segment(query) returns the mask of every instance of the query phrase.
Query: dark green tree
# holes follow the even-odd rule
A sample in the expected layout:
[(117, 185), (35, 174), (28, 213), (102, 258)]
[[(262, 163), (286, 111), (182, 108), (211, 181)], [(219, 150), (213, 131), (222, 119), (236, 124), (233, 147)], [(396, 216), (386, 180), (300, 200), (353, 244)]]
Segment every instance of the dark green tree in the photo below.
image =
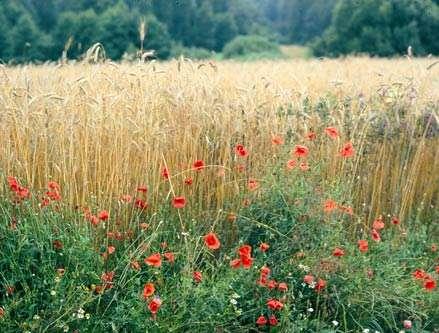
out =
[(223, 13), (214, 15), (213, 26), (213, 39), (215, 43), (213, 50), (217, 51), (221, 51), (225, 45), (235, 37), (236, 37), (238, 33), (238, 29), (232, 16), (227, 13)]
[(85, 51), (95, 43), (99, 41), (100, 36), (98, 31), (99, 27), (98, 17), (94, 10), (90, 9), (89, 10), (77, 13), (69, 12), (62, 13), (59, 18), (58, 23), (53, 32), (55, 52), (59, 55), (57, 56), (60, 57), (65, 46), (69, 43), (68, 57), (72, 58), (76, 58), (83, 54)]
[(335, 56), (352, 53), (367, 53), (372, 55), (387, 56), (406, 53), (408, 46), (412, 46), (415, 52), (419, 55), (430, 53), (439, 54), (439, 42), (437, 36), (439, 29), (439, 6), (430, 0), (358, 0), (356, 1), (339, 1), (335, 9), (331, 26), (320, 39), (313, 44), (313, 50), (316, 55), (322, 55)]
[(162, 23), (154, 16), (151, 14), (145, 18), (146, 33), (146, 37), (144, 43), (144, 49), (149, 50), (154, 50), (157, 57), (161, 59), (165, 59), (169, 57), (171, 50), (172, 44), (172, 40), (169, 34), (166, 26)]
[(99, 32), (97, 38), (97, 40), (103, 44), (106, 51), (107, 56), (113, 59), (119, 59), (124, 53), (130, 45), (136, 43), (139, 39), (138, 29), (139, 21), (138, 16), (136, 17), (133, 12), (130, 12), (127, 6), (121, 1), (109, 8), (99, 16), (98, 26)]
[(11, 29), (9, 39), (10, 43), (9, 50), (9, 56), (18, 62), (24, 62), (34, 60), (39, 60), (39, 61), (47, 59), (47, 56), (43, 53), (49, 43), (48, 37), (41, 33), (31, 16), (27, 12), (19, 17), (15, 26)]

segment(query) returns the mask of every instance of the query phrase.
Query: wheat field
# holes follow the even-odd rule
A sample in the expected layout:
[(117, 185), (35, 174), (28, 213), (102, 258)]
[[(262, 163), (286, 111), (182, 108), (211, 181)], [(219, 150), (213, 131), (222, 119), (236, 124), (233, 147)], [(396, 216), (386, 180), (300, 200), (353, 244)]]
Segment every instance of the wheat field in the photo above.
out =
[[(236, 194), (242, 176), (233, 171), (236, 164), (233, 148), (238, 142), (244, 144), (250, 152), (246, 173), (254, 177), (263, 176), (265, 165), (275, 151), (271, 140), (274, 135), (282, 136), (289, 145), (307, 142), (304, 138), (309, 131), (321, 132), (327, 125), (338, 128), (346, 140), (352, 141), (357, 152), (355, 159), (349, 163), (328, 157), (337, 149), (317, 139), (317, 150), (321, 158), (329, 159), (329, 166), (321, 170), (325, 180), (321, 187), (332, 187), (334, 176), (345, 175), (346, 183), (350, 184), (353, 206), (371, 220), (380, 214), (396, 214), (402, 218), (415, 211), (419, 216), (437, 209), (439, 181), (439, 65), (435, 65), (435, 59), (391, 59), (349, 58), (341, 60), (305, 60), (245, 63), (236, 62), (200, 63), (182, 59), (164, 63), (128, 64), (107, 63), (0, 67), (0, 177), (13, 175), (32, 188), (43, 190), (48, 180), (56, 180), (61, 184), (63, 195), (70, 205), (109, 204), (124, 194), (130, 193), (140, 184), (148, 185), (150, 206), (161, 200), (158, 189), (162, 181), (161, 170), (169, 168), (173, 195), (191, 191), (191, 199), (198, 202), (200, 210), (216, 210)], [(183, 181), (190, 171), (193, 160), (204, 159), (208, 169), (203, 180), (189, 190), (184, 187)]]

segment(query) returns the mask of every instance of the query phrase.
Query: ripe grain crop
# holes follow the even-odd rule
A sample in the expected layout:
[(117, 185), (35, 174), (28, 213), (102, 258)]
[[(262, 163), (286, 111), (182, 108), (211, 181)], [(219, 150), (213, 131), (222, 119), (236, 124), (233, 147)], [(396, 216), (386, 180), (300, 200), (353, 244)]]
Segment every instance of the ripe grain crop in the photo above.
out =
[[(348, 161), (332, 158), (337, 151), (320, 140), (317, 148), (323, 160), (329, 160), (328, 166), (321, 169), (324, 181), (322, 188), (334, 187), (335, 176), (343, 176), (353, 198), (354, 209), (370, 220), (381, 214), (403, 217), (413, 213), (423, 216), (437, 210), (439, 185), (439, 66), (430, 66), (436, 59), (392, 59), (349, 58), (342, 60), (305, 60), (245, 63), (234, 62), (200, 63), (182, 59), (163, 63), (129, 64), (104, 63), (1, 67), (0, 75), (0, 177), (14, 175), (30, 187), (43, 189), (50, 179), (60, 182), (65, 200), (72, 205), (90, 205), (97, 201), (104, 207), (144, 182), (150, 189), (149, 206), (160, 200), (157, 189), (163, 181), (161, 170), (169, 168), (173, 196), (190, 192), (199, 212), (223, 208), (224, 202), (237, 194), (237, 186), (243, 179), (231, 167), (236, 164), (233, 148), (238, 143), (244, 144), (251, 153), (246, 172), (254, 177), (264, 174), (267, 152), (273, 155), (272, 136), (281, 136), (287, 144), (302, 144), (310, 130), (321, 133), (325, 127), (333, 126), (351, 140), (356, 150), (355, 159)], [(203, 173), (203, 181), (188, 189), (183, 185), (194, 160), (205, 160), (207, 172)]]

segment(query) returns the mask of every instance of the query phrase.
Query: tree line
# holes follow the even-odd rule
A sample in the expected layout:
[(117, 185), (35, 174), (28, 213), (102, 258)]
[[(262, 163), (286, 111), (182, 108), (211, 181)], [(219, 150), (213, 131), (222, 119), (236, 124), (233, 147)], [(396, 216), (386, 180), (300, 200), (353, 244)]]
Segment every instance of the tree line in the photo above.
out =
[(274, 43), (310, 45), (315, 55), (332, 56), (361, 52), (384, 56), (404, 53), (409, 44), (420, 54), (439, 54), (439, 0), (74, 0), (0, 0), (0, 61), (7, 62), (47, 61), (59, 59), (64, 50), (68, 58), (77, 58), (96, 42), (103, 43), (108, 57), (117, 60), (125, 54), (134, 54), (140, 47), (140, 25), (144, 21), (145, 32), (144, 49), (154, 49), (158, 58), (165, 59), (175, 54), (176, 50), (188, 48), (210, 51), (221, 52), (227, 44), (237, 37), (244, 35), (259, 35)]

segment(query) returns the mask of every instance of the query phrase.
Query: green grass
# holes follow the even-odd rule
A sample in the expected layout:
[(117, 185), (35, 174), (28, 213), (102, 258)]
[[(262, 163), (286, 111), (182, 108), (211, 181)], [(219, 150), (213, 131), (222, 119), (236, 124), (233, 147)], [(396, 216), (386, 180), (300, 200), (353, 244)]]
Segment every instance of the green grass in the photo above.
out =
[[(238, 212), (236, 222), (228, 221), (227, 211), (207, 213), (203, 218), (210, 221), (221, 242), (220, 250), (208, 250), (201, 237), (211, 231), (197, 218), (191, 218), (191, 211), (177, 211), (167, 206), (154, 211), (139, 212), (119, 204), (115, 205), (109, 220), (94, 228), (87, 222), (81, 210), (73, 210), (57, 202), (41, 210), (33, 199), (17, 205), (12, 203), (9, 193), (0, 198), (0, 305), (5, 312), (0, 319), (1, 332), (138, 332), (257, 332), (256, 320), (261, 314), (267, 317), (274, 314), (279, 321), (278, 326), (261, 328), (263, 332), (360, 332), (366, 328), (383, 332), (396, 332), (402, 329), (402, 320), (413, 320), (415, 332), (432, 332), (439, 329), (439, 297), (437, 289), (429, 292), (410, 276), (415, 269), (422, 268), (436, 278), (437, 252), (432, 251), (431, 245), (438, 242), (435, 224), (421, 224), (413, 218), (402, 226), (390, 224), (387, 217), (381, 243), (371, 240), (368, 229), (352, 234), (350, 224), (361, 224), (362, 217), (338, 212), (324, 213), (322, 202), (329, 197), (348, 205), (350, 199), (341, 196), (345, 191), (339, 184), (329, 192), (320, 191), (318, 170), (307, 173), (295, 170), (288, 173), (279, 165), (273, 165), (272, 172), (259, 181), (265, 185), (259, 191), (244, 193), (234, 200), (251, 199), (251, 204)], [(250, 269), (231, 269), (229, 261), (237, 257), (237, 249), (244, 244), (252, 245), (254, 261)], [(153, 282), (163, 304), (154, 320), (147, 307), (151, 299), (143, 300), (142, 289), (146, 282)], [(259, 286), (260, 268), (265, 265), (271, 269), (270, 279), (288, 284), (288, 292)], [(168, 251), (175, 253), (175, 263), (164, 260), (160, 269), (143, 264), (143, 259), (153, 253)], [(327, 281), (326, 287), (319, 292), (302, 282), (306, 273)], [(96, 292), (96, 287), (103, 284), (101, 277), (104, 272), (114, 272), (114, 284), (102, 293)], [(279, 311), (268, 310), (266, 303), (269, 298), (280, 299), (285, 306)], [(357, 247), (357, 239), (369, 239), (369, 252), (361, 253)], [(335, 246), (344, 249), (345, 256), (338, 258), (331, 254)], [(202, 271), (202, 283), (193, 282), (193, 271)], [(262, 241), (271, 245), (266, 253), (257, 248)], [(116, 250), (105, 259), (103, 255), (111, 244)], [(141, 264), (140, 271), (130, 267), (135, 259)], [(121, 237), (108, 237), (109, 232), (121, 231)], [(180, 219), (184, 219), (186, 226), (184, 234), (180, 229)], [(8, 286), (15, 288), (11, 294), (6, 293)], [(149, 223), (145, 231), (140, 223)], [(64, 274), (57, 273), (60, 268), (65, 270)]]

